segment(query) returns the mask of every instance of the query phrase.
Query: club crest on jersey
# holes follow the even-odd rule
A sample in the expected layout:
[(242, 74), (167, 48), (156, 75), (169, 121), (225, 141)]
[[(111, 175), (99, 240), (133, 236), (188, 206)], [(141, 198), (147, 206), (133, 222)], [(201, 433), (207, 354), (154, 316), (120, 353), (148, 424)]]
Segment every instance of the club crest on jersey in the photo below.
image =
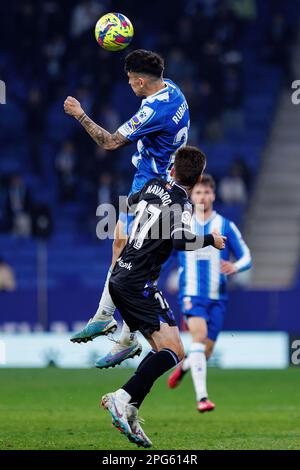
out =
[(184, 211), (182, 214), (182, 223), (186, 225), (191, 225), (192, 216), (190, 212), (188, 211)]
[(184, 311), (188, 311), (192, 309), (193, 307), (192, 300), (191, 302), (191, 297), (184, 297), (183, 300), (183, 305)]

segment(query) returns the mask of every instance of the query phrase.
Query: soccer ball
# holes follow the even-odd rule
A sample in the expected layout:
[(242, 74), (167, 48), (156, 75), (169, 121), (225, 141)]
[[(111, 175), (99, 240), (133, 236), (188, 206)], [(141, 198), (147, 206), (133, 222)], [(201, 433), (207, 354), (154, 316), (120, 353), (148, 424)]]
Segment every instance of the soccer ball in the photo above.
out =
[(125, 48), (129, 45), (132, 40), (134, 34), (134, 30), (132, 24), (128, 18), (124, 15), (119, 13), (108, 13), (100, 18), (97, 23), (95, 27), (95, 35), (96, 39), (100, 46), (106, 50), (111, 51), (117, 51), (121, 50)]

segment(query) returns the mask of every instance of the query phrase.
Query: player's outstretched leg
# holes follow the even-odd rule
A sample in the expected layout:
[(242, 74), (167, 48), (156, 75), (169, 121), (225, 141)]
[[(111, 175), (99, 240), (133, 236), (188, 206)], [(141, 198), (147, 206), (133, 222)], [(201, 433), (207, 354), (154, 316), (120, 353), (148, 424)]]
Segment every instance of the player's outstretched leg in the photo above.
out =
[(96, 367), (101, 369), (104, 368), (114, 367), (122, 362), (127, 359), (132, 358), (141, 354), (142, 350), (142, 345), (137, 341), (136, 333), (130, 332), (129, 328), (124, 321), (121, 335), (119, 341), (115, 344), (110, 352), (96, 362)]
[(169, 375), (168, 380), (168, 387), (171, 388), (176, 388), (182, 381), (186, 373), (189, 369), (189, 361), (187, 357), (184, 361), (177, 366), (173, 372)]
[[(116, 308), (109, 292), (109, 282), (112, 270), (116, 262), (126, 243), (127, 238), (124, 236), (125, 230), (125, 223), (120, 220), (117, 223), (114, 236), (112, 265), (109, 270), (96, 314), (92, 317), (84, 328), (80, 331), (74, 334), (70, 339), (73, 343), (85, 343), (99, 336), (115, 332), (117, 328), (117, 323), (113, 317)], [(121, 361), (107, 365), (105, 360), (103, 364), (108, 367), (118, 364), (129, 357), (133, 357), (132, 354), (136, 355), (141, 348), (141, 344), (137, 349), (138, 345), (135, 334), (131, 334), (124, 322), (119, 349), (117, 353)], [(112, 350), (107, 356), (108, 361), (115, 358), (116, 351)], [(128, 348), (132, 342), (132, 347), (129, 353)]]
[[(70, 340), (75, 343), (84, 343), (92, 340), (97, 337), (101, 335), (106, 335), (109, 333), (114, 333), (117, 328), (117, 323), (113, 316), (115, 311), (115, 307), (111, 299), (110, 295), (106, 296), (106, 292), (108, 288), (109, 279), (111, 274), (111, 268), (108, 273), (102, 297), (100, 302), (99, 307), (94, 317), (90, 319), (86, 326), (81, 330), (73, 335)], [(103, 296), (106, 298), (103, 300)]]
[[(130, 331), (129, 327), (123, 322), (122, 332), (118, 342), (108, 354), (98, 360), (95, 367), (104, 368), (113, 367), (128, 359), (140, 354), (142, 350), (142, 345), (138, 343), (136, 333)], [(129, 221), (126, 215), (121, 213), (120, 218), (116, 226), (114, 235), (112, 267), (114, 266), (123, 250), (127, 239), (127, 228)], [(102, 319), (101, 314), (102, 316), (103, 311), (111, 313), (112, 316), (115, 310), (115, 306), (111, 298), (109, 290), (109, 276), (106, 281), (105, 286), (100, 302), (99, 307), (94, 318)]]

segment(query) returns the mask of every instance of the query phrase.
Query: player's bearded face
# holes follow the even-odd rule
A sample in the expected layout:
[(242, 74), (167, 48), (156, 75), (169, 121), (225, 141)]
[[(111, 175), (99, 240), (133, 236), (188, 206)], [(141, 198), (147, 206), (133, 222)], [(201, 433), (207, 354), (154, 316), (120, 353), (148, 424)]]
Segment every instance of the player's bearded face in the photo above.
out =
[(211, 209), (215, 200), (215, 194), (211, 187), (207, 185), (205, 185), (197, 184), (194, 188), (192, 192), (191, 198), (192, 202), (196, 205), (201, 205), (203, 208), (205, 212)]
[(144, 93), (144, 80), (138, 76), (138, 74), (132, 72), (128, 72), (129, 84), (136, 95), (137, 96), (141, 96), (139, 97), (145, 96)]

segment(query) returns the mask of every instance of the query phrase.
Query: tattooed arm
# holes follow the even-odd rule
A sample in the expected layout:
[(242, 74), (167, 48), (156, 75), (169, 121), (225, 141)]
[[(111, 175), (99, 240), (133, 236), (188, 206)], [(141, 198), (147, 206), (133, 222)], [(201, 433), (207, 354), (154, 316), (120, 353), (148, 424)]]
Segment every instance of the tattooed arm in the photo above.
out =
[(98, 145), (102, 147), (106, 150), (114, 150), (125, 145), (130, 144), (130, 141), (126, 138), (120, 133), (118, 131), (112, 134), (107, 131), (103, 128), (98, 125), (83, 112), (81, 116), (78, 119), (78, 120), (88, 133)]
[(118, 131), (113, 134), (107, 131), (103, 128), (98, 125), (91, 119), (87, 116), (81, 107), (80, 103), (74, 98), (69, 96), (64, 103), (64, 109), (66, 113), (72, 116), (79, 121), (84, 128), (97, 144), (102, 147), (106, 150), (114, 150), (118, 148), (132, 143), (120, 133)]

